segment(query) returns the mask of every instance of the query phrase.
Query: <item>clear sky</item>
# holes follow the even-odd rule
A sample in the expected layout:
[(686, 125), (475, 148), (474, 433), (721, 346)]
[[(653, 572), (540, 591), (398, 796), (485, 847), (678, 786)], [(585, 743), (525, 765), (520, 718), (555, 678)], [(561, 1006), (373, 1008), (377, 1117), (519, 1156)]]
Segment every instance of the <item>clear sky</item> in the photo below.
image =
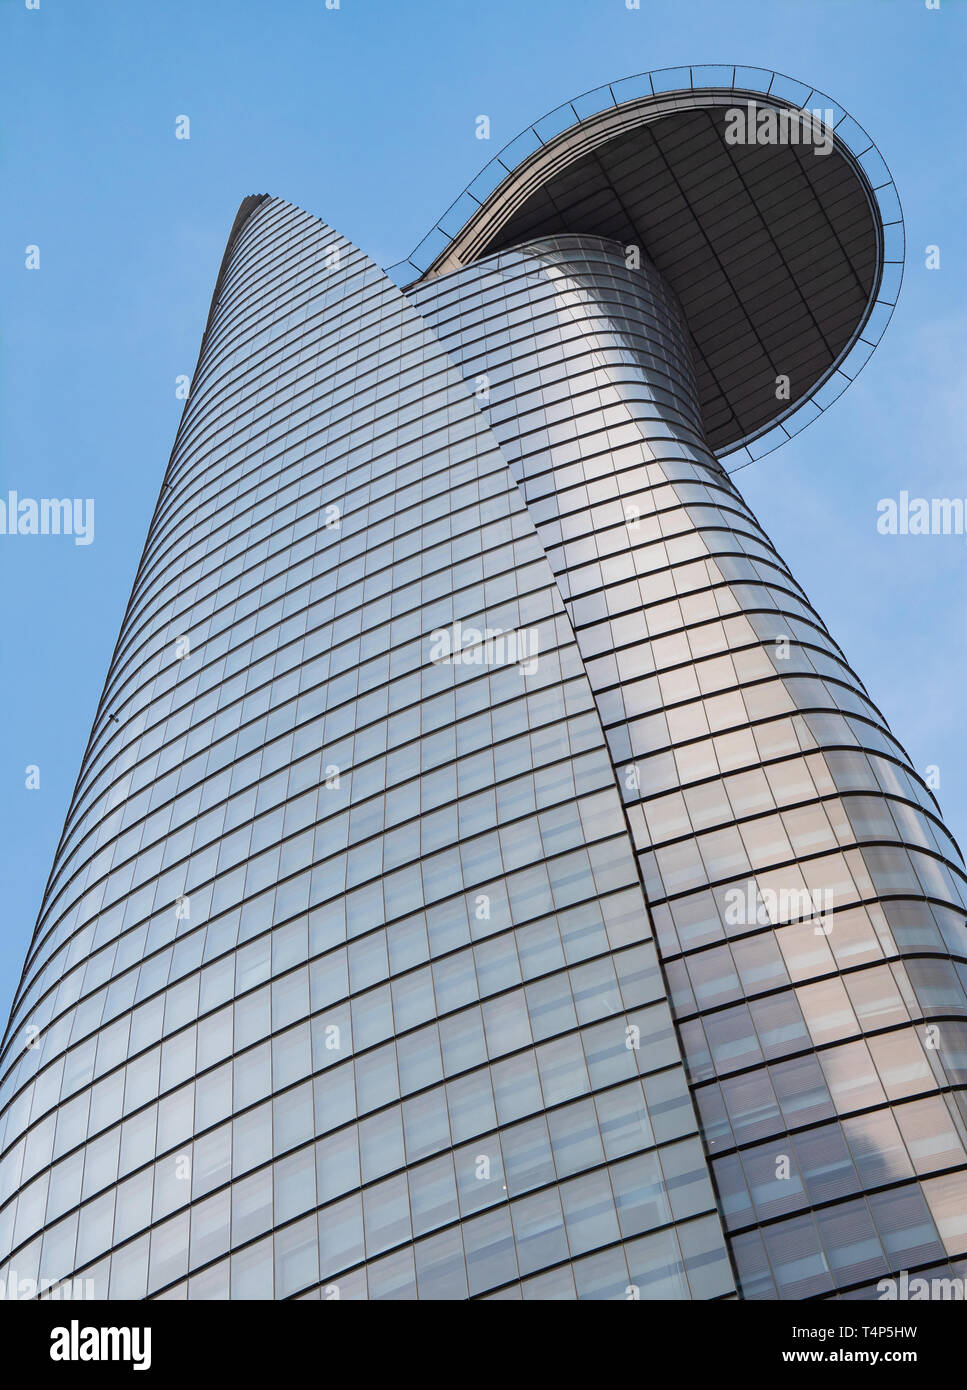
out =
[[(967, 842), (964, 709), (967, 543), (963, 536), (881, 536), (876, 530), (877, 500), (899, 495), (967, 498), (963, 419), (967, 382), (967, 299), (963, 72), (967, 49), (967, 3), (958, 0), (799, 0), (643, 0), (635, 11), (622, 0), (341, 0), (337, 10), (320, 0), (38, 0), (0, 0), (0, 297), (0, 495), (94, 498), (94, 542), (77, 547), (69, 537), (0, 537), (3, 917), (0, 932), (0, 1013), (6, 1019), (182, 408), (174, 378), (192, 371), (224, 243), (243, 195), (274, 193), (325, 219), (383, 265), (404, 257), (492, 154), (542, 113), (596, 85), (659, 67), (693, 63), (755, 64), (807, 80), (845, 106), (874, 138), (897, 180), (907, 225), (907, 271), (899, 308), (869, 367), (831, 410), (790, 444), (738, 475), (747, 497), (919, 769), (940, 768), (939, 798), (954, 838)], [(491, 117), (491, 143), (474, 138), (480, 114)], [(176, 117), (190, 117), (190, 141), (175, 139)], [(25, 269), (26, 247), (40, 247), (40, 269)], [(940, 269), (926, 269), (927, 246), (940, 247)], [(25, 788), (27, 765), (40, 767), (40, 787)]]

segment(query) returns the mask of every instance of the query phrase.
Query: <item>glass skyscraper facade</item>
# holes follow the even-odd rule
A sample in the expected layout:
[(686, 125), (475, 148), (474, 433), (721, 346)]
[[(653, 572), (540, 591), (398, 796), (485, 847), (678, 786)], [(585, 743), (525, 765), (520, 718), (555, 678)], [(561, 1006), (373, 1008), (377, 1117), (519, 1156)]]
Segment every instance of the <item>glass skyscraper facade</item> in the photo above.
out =
[[(475, 195), (420, 259), (390, 276), (320, 220), (274, 197), (247, 198), (232, 229), (187, 401), (0, 1055), (0, 1280), (88, 1280), (99, 1297), (650, 1299), (865, 1297), (900, 1270), (967, 1274), (967, 875), (934, 799), (741, 496), (721, 457), (810, 407), (873, 311), (889, 259), (884, 198), (846, 148), (729, 148), (721, 122), (745, 81), (664, 88), (573, 113)], [(730, 261), (716, 228), (755, 251)]]

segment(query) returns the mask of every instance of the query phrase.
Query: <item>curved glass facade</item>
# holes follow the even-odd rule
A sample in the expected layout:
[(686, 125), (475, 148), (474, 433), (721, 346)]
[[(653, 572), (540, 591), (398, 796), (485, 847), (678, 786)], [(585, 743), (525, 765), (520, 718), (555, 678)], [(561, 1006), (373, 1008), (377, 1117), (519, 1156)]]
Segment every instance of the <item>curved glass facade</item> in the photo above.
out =
[[(312, 217), (275, 200), (256, 208), (232, 248), (8, 1031), (3, 1060), (2, 1250), (20, 1278), (91, 1278), (110, 1297), (465, 1296), (718, 1297), (734, 1287), (615, 776), (574, 632), (533, 522), (489, 425), (439, 341), (395, 286), (360, 253)], [(454, 624), (493, 636), (439, 660), (433, 649)]]
[(967, 1257), (967, 944), (964, 865), (932, 798), (704, 439), (686, 330), (674, 299), (649, 261), (597, 236), (543, 238), (402, 292), (370, 260), (318, 220), (277, 199), (250, 199), (232, 231), (200, 357), (0, 1054), (0, 1279), (90, 1279), (98, 1296), (129, 1298), (682, 1298), (864, 1296), (881, 1275)]
[(571, 617), (622, 794), (743, 1296), (812, 1298), (967, 1252), (967, 942), (964, 864), (930, 793), (702, 436), (683, 324), (653, 267), (629, 268), (625, 249), (590, 237), (535, 242), (419, 287), (412, 296), (470, 379), (489, 382), (488, 417), (522, 489)]

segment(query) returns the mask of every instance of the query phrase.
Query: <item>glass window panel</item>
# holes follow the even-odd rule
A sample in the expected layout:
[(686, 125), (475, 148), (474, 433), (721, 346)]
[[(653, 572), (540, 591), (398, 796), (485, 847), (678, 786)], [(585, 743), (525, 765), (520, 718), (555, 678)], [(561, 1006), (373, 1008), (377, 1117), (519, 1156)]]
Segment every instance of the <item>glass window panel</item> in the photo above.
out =
[(522, 1199), (511, 1206), (521, 1276), (526, 1275), (546, 1266), (568, 1258), (568, 1249), (558, 1189), (554, 1188)]

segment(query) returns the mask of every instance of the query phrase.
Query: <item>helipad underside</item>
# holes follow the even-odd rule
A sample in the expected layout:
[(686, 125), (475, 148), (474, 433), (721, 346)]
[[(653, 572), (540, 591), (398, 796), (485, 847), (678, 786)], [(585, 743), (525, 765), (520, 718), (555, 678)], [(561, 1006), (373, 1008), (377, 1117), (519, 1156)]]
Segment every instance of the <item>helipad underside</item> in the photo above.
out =
[[(645, 98), (609, 109), (553, 138), (505, 178), (426, 271), (424, 278), (445, 274), (511, 245), (559, 232), (594, 234), (643, 249), (677, 293), (692, 335), (704, 422), (710, 446), (722, 453), (770, 428), (820, 385), (849, 350), (876, 300), (883, 260), (880, 223), (869, 181), (852, 153), (827, 127), (803, 121), (792, 104), (751, 92), (704, 90)], [(786, 138), (771, 143), (735, 142), (737, 108), (747, 111), (755, 113), (767, 109)]]

